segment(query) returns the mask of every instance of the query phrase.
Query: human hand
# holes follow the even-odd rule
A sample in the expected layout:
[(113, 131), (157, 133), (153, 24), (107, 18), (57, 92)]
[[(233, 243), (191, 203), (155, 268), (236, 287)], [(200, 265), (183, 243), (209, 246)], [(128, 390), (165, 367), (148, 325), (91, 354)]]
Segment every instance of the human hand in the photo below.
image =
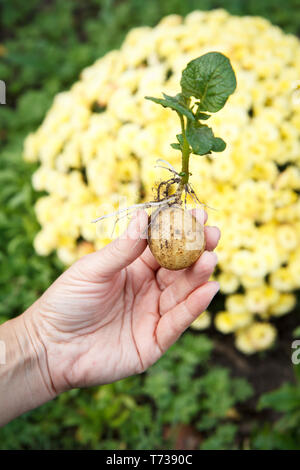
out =
[[(49, 378), (54, 394), (58, 394), (68, 389), (108, 383), (142, 372), (159, 359), (201, 312), (205, 310), (218, 290), (218, 283), (208, 281), (217, 262), (217, 257), (212, 251), (218, 243), (220, 232), (216, 227), (205, 227), (206, 250), (195, 264), (187, 269), (179, 271), (170, 271), (160, 267), (147, 246), (146, 240), (140, 237), (147, 224), (147, 213), (140, 210), (131, 221), (125, 234), (97, 252), (85, 256), (76, 262), (57, 279), (35, 304), (23, 315), (28, 330), (33, 336), (32, 341), (39, 350), (41, 343), (45, 352)], [(203, 211), (197, 211), (196, 216), (205, 223), (207, 216)]]

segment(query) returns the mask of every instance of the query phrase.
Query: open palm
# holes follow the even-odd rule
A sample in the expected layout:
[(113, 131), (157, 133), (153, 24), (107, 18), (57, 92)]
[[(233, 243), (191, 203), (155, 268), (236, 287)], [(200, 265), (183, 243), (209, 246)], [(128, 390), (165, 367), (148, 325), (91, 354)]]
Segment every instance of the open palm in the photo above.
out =
[(75, 387), (83, 387), (107, 383), (141, 372), (154, 363), (176, 340), (197, 316), (208, 306), (218, 289), (218, 283), (208, 281), (216, 263), (216, 256), (212, 251), (219, 240), (219, 230), (214, 227), (205, 227), (206, 243), (206, 250), (197, 262), (190, 268), (179, 271), (170, 271), (160, 267), (150, 252), (145, 239), (139, 237), (147, 225), (147, 214), (143, 211), (139, 211), (131, 222), (125, 235), (115, 240), (100, 251), (93, 253), (82, 258), (62, 274), (38, 301), (33, 318), (39, 336), (47, 352), (47, 359), (50, 377), (56, 393)]

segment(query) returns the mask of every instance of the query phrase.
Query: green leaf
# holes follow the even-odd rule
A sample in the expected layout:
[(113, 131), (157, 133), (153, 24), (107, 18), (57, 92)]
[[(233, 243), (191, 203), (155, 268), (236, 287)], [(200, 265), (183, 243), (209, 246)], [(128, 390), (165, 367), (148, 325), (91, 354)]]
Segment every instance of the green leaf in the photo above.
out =
[(293, 337), (296, 338), (300, 337), (300, 326), (299, 326), (297, 328), (296, 326), (296, 330), (295, 328), (293, 332)]
[(154, 102), (161, 105), (166, 108), (170, 108), (178, 112), (183, 115), (185, 115), (188, 119), (193, 120), (195, 120), (195, 117), (191, 110), (189, 109), (185, 103), (185, 101), (181, 95), (181, 94), (176, 95), (175, 97), (169, 96), (163, 93), (164, 99), (151, 97), (147, 96), (144, 98)]
[(279, 412), (288, 412), (295, 411), (299, 409), (300, 397), (300, 391), (299, 387), (289, 383), (284, 383), (280, 388), (274, 391), (265, 394), (261, 396), (258, 405), (258, 410), (265, 408), (271, 408)]
[(231, 382), (231, 387), (232, 391), (231, 392), (235, 398), (236, 402), (241, 402), (248, 399), (252, 396), (254, 392), (252, 387), (250, 383), (249, 383), (243, 378), (233, 378)]
[(202, 111), (217, 112), (224, 106), (228, 98), (234, 91), (236, 87), (236, 81), (235, 74), (228, 58), (222, 54), (217, 52), (210, 52), (188, 63), (182, 74), (181, 82), (182, 92), (186, 97), (193, 96), (201, 100), (200, 108)]
[(213, 143), (212, 151), (217, 152), (221, 152), (225, 150), (226, 146), (226, 144), (223, 139), (219, 138), (220, 137), (215, 137)]
[(211, 128), (207, 127), (209, 126), (202, 125), (188, 121), (188, 124), (186, 134), (187, 139), (189, 144), (192, 148), (192, 153), (199, 155), (205, 155), (211, 151), (214, 143), (214, 136)]
[(200, 450), (225, 450), (229, 448), (231, 449), (234, 448), (234, 439), (238, 429), (236, 425), (229, 423), (224, 424), (220, 424), (219, 426), (213, 434), (202, 442), (200, 446)]

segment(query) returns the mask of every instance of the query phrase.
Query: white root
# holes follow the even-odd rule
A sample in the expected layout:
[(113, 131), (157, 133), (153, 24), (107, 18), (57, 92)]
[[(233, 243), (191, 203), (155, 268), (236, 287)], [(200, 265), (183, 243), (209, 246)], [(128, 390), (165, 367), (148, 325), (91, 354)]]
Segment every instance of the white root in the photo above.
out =
[[(117, 223), (124, 218), (132, 215), (136, 210), (143, 209), (158, 209), (156, 215), (168, 205), (172, 205), (178, 202), (178, 194), (175, 193), (169, 197), (158, 201), (151, 201), (143, 203), (135, 204), (101, 216), (93, 220), (92, 219), (92, 224), (97, 222), (108, 218), (115, 217), (115, 219), (112, 231), (111, 237), (112, 239)], [(184, 188), (185, 195), (184, 204), (186, 209), (187, 194), (189, 194), (196, 206), (200, 206), (215, 210), (214, 208), (210, 207), (203, 203), (201, 203), (197, 196), (197, 195), (192, 186), (191, 183), (187, 183)], [(163, 162), (166, 166), (159, 165), (155, 165), (156, 168), (162, 168), (167, 170), (180, 179), (181, 177), (179, 173), (175, 169), (169, 162), (163, 159), (159, 159), (155, 162), (158, 163)], [(138, 241), (142, 238), (140, 237), (145, 235), (154, 219), (152, 218), (147, 225), (145, 229), (137, 241)], [(176, 182), (178, 183), (178, 179)], [(160, 197), (158, 194), (158, 198)]]
[(124, 208), (118, 210), (108, 214), (106, 214), (97, 218), (93, 220), (92, 219), (92, 223), (95, 223), (101, 220), (112, 217), (116, 217), (120, 214), (124, 212), (128, 213), (133, 211), (137, 209), (149, 209), (153, 207), (157, 207), (168, 204), (175, 201), (175, 195), (173, 195), (161, 201), (152, 201), (144, 203), (137, 204)]
[(156, 162), (157, 163), (161, 162), (167, 165), (167, 167), (158, 165), (155, 165), (155, 168), (162, 168), (166, 169), (171, 172), (179, 176), (179, 174), (175, 169), (171, 163), (163, 159), (157, 159)]

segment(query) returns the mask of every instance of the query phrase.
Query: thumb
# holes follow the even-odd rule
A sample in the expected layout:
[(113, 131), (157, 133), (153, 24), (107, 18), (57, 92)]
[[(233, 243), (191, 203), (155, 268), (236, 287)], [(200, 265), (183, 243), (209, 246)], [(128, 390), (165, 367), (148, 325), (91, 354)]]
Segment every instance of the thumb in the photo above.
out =
[(133, 216), (125, 232), (116, 239), (100, 250), (84, 257), (81, 261), (88, 264), (86, 265), (90, 278), (92, 274), (93, 279), (101, 277), (102, 278), (110, 277), (118, 272), (133, 262), (137, 258), (139, 257), (146, 247), (146, 232), (148, 221), (148, 214), (143, 210), (138, 210)]

